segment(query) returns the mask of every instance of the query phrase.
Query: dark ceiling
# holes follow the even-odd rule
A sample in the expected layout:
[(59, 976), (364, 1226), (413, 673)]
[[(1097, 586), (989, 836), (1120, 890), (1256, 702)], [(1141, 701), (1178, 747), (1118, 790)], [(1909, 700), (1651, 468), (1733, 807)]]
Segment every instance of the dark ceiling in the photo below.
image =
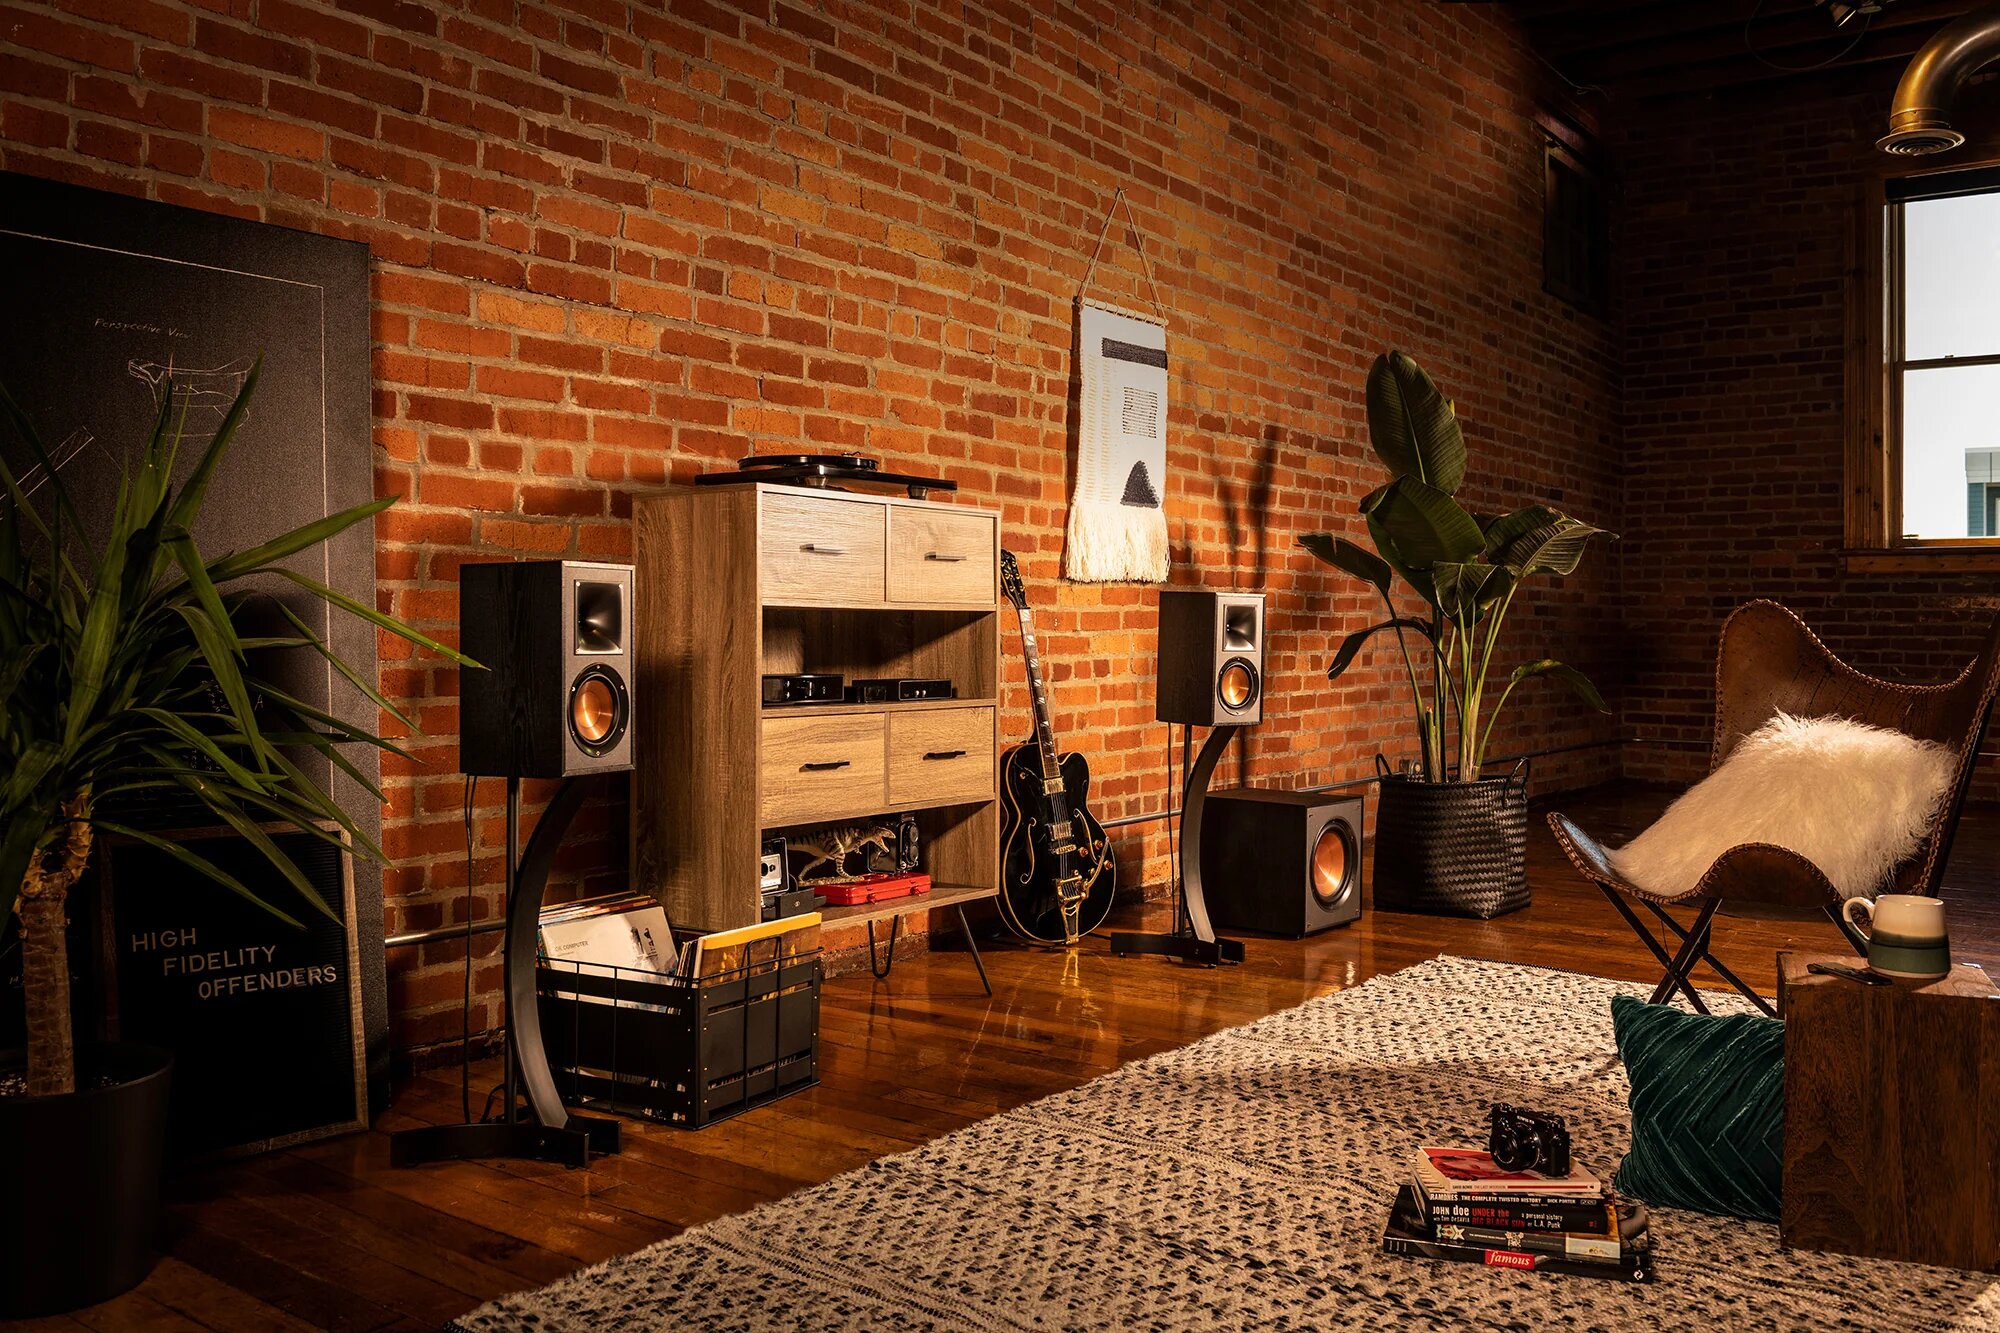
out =
[(1508, 6), (1540, 53), (1569, 81), (1620, 98), (1704, 94), (1744, 84), (1864, 73), (1888, 80), (1944, 22), (1974, 7), (1977, 0), (1885, 0), (1881, 13), (1855, 17), (1847, 27), (1836, 27), (1825, 7), (1810, 0), (1541, 0), (1508, 0)]

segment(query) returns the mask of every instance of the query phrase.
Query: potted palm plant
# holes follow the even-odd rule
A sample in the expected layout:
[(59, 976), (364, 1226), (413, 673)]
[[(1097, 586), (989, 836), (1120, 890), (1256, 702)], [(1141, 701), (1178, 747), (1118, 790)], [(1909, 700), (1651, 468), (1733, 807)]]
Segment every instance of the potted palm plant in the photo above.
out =
[[(66, 941), (67, 895), (89, 863), (97, 835), (123, 836), (157, 848), (194, 872), (256, 901), (250, 889), (182, 843), (163, 838), (133, 812), (164, 796), (194, 806), (262, 851), (297, 896), (261, 905), (294, 926), (303, 910), (337, 916), (265, 832), (283, 824), (380, 860), (381, 851), (302, 766), (317, 755), (382, 796), (341, 750), (352, 742), (407, 753), (376, 734), (288, 694), (257, 668), (275, 651), (315, 652), (391, 717), (408, 720), (289, 607), (245, 582), (284, 585), (464, 664), (461, 655), (292, 568), (287, 561), (390, 506), (393, 496), (330, 515), (243, 552), (204, 557), (193, 534), (210, 484), (224, 460), (257, 383), (254, 370), (212, 440), (175, 485), (180, 426), (168, 391), (146, 444), (127, 472), (95, 553), (80, 550), (84, 527), (30, 421), (1, 389), (0, 416), (25, 444), (41, 481), (34, 494), (0, 461), (0, 903), (17, 919), (26, 1017), (26, 1050), (0, 1054), (0, 1137), (9, 1155), (0, 1175), (0, 1214), (26, 1223), (0, 1252), (0, 1317), (42, 1315), (105, 1300), (137, 1283), (151, 1267), (170, 1071), (167, 1052), (138, 1046), (76, 1048)], [(239, 631), (251, 600), (268, 601), (286, 632), (255, 637)]]
[(1341, 677), (1371, 637), (1394, 635), (1409, 693), (1418, 754), (1406, 774), (1382, 768), (1375, 843), (1374, 884), (1376, 906), (1490, 917), (1525, 905), (1526, 792), (1517, 774), (1486, 776), (1481, 772), (1495, 726), (1516, 687), (1541, 676), (1559, 681), (1593, 710), (1610, 711), (1584, 674), (1552, 657), (1516, 666), (1497, 693), (1489, 693), (1489, 675), (1509, 609), (1531, 578), (1573, 574), (1593, 537), (1613, 535), (1539, 503), (1499, 515), (1467, 510), (1455, 499), (1467, 472), (1467, 451), (1453, 408), (1414, 359), (1398, 351), (1378, 356), (1367, 379), (1366, 400), (1371, 445), (1391, 477), (1358, 505), (1373, 551), (1335, 534), (1312, 534), (1301, 541), (1316, 557), (1377, 589), (1386, 618), (1344, 638), (1327, 673)]

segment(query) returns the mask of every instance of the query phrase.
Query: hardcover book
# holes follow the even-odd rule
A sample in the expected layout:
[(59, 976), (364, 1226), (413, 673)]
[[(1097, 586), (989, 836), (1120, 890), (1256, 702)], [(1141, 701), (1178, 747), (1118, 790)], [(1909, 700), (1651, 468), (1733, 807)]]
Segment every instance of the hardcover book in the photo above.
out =
[(1547, 1201), (1536, 1198), (1507, 1197), (1499, 1200), (1471, 1200), (1460, 1198), (1431, 1199), (1419, 1188), (1415, 1199), (1425, 1222), (1432, 1226), (1448, 1224), (1540, 1233), (1575, 1233), (1609, 1235), (1616, 1229), (1613, 1204), (1607, 1199), (1562, 1199)]
[(1567, 1176), (1555, 1177), (1532, 1171), (1511, 1171), (1497, 1165), (1487, 1150), (1463, 1147), (1427, 1146), (1419, 1148), (1413, 1156), (1413, 1180), (1432, 1202), (1453, 1199), (1505, 1200), (1526, 1197), (1554, 1199), (1601, 1199), (1604, 1192), (1602, 1182), (1573, 1162)]

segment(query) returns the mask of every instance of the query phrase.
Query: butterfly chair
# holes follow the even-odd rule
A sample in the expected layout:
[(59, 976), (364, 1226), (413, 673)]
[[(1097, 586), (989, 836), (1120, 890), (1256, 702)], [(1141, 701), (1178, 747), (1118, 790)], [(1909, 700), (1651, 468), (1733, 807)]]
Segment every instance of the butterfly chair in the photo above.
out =
[[(1896, 870), (1881, 891), (1936, 896), (2000, 678), (2000, 616), (1996, 616), (1980, 654), (1948, 683), (1924, 686), (1894, 683), (1863, 674), (1837, 658), (1797, 616), (1776, 602), (1761, 600), (1742, 605), (1725, 621), (1718, 651), (1716, 695), (1717, 718), (1710, 770), (1719, 766), (1741, 740), (1780, 711), (1796, 716), (1850, 718), (1944, 745), (1957, 757), (1952, 786), (1923, 842)], [(1745, 843), (1723, 852), (1694, 886), (1674, 895), (1653, 894), (1620, 877), (1602, 846), (1560, 813), (1550, 813), (1549, 824), (1568, 858), (1609, 900), (1666, 971), (1651, 998), (1656, 1005), (1681, 990), (1697, 1012), (1708, 1012), (1688, 978), (1702, 960), (1767, 1015), (1772, 1008), (1711, 952), (1712, 920), (1720, 908), (1731, 915), (1770, 918), (1807, 917), (1823, 911), (1859, 953), (1866, 955), (1866, 939), (1841, 917), (1839, 893), (1814, 863), (1793, 851), (1767, 843)], [(1674, 953), (1650, 930), (1637, 909), (1651, 913), (1679, 943)], [(1695, 916), (1685, 925), (1668, 909), (1692, 909)]]

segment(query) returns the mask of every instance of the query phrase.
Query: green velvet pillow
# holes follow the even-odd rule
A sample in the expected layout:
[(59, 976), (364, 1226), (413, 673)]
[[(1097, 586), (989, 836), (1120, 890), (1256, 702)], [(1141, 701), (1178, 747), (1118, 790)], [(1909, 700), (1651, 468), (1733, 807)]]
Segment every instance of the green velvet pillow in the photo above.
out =
[(1611, 1000), (1616, 1042), (1630, 1081), (1633, 1145), (1614, 1176), (1613, 1188), (1647, 1204), (1771, 1222), (1780, 1218), (1783, 1108), (1783, 1022), (1755, 1015), (1705, 1016), (1619, 994)]

